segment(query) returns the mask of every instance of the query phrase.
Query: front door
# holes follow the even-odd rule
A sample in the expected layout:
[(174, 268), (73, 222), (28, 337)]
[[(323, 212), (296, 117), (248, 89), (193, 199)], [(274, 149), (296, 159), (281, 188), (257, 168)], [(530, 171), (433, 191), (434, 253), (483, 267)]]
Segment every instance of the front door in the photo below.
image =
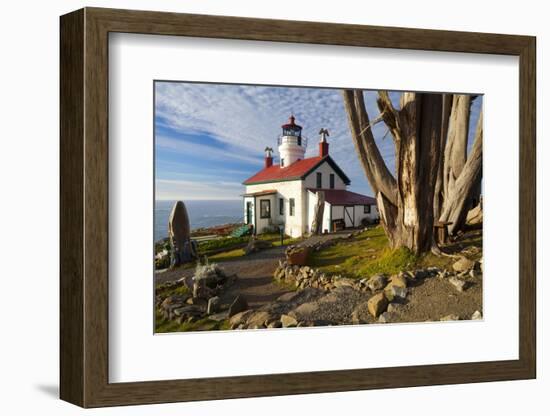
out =
[(251, 223), (252, 225), (252, 202), (247, 202), (246, 205), (246, 223), (250, 225)]
[(344, 214), (345, 226), (346, 228), (350, 228), (354, 227), (354, 206), (344, 206)]

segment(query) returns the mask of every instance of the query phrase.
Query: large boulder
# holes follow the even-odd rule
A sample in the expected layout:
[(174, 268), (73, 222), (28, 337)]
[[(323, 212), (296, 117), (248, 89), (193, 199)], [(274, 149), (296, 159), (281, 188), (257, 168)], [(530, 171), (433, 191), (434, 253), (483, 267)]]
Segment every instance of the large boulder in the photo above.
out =
[(283, 327), (295, 327), (299, 324), (298, 323), (297, 319), (289, 315), (283, 314), (282, 316), (281, 314), (280, 323), (281, 321)]
[(401, 274), (393, 275), (389, 278), (389, 280), (388, 287), (389, 285), (396, 286), (402, 288), (406, 288), (407, 286), (407, 279), (404, 274), (399, 273)]
[(474, 268), (475, 264), (475, 262), (466, 258), (467, 257), (462, 257), (452, 265), (453, 269), (457, 272), (464, 272), (468, 271), (473, 268)]
[(171, 250), (171, 259), (170, 266), (173, 267), (178, 266), (197, 257), (196, 244), (190, 240), (190, 228), (189, 217), (185, 206), (182, 201), (177, 201), (173, 207), (168, 222), (168, 234)]
[(254, 312), (255, 311), (250, 309), (248, 310), (237, 313), (230, 317), (229, 322), (230, 326), (233, 327), (237, 326), (246, 322), (246, 321)]
[(385, 311), (388, 305), (388, 301), (383, 291), (371, 297), (368, 302), (368, 308), (369, 312), (372, 316), (376, 318)]
[(246, 323), (249, 327), (258, 328), (267, 326), (266, 325), (267, 321), (272, 321), (272, 316), (267, 312), (263, 311), (259, 311), (252, 314), (247, 318)]
[(407, 288), (405, 287), (396, 286), (394, 285), (390, 282), (386, 288), (385, 287), (384, 293), (388, 301), (402, 301), (406, 298), (407, 294)]
[(387, 283), (387, 279), (385, 275), (381, 274), (377, 274), (373, 276), (367, 281), (367, 286), (368, 286), (370, 290), (375, 291), (383, 289), (386, 285)]

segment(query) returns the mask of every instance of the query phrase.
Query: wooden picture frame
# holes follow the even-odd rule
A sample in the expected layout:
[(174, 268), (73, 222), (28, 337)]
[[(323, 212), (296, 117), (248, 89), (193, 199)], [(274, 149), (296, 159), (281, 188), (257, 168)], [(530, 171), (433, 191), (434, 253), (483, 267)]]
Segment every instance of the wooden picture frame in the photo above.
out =
[[(536, 44), (535, 37), (321, 23), (244, 18), (91, 8), (86, 8), (62, 16), (60, 21), (61, 107), (61, 177), (60, 358), (60, 398), (83, 407), (92, 407), (312, 393), (525, 379), (536, 377), (536, 326), (535, 265), (536, 239), (535, 58)], [(111, 32), (321, 44), (508, 55), (518, 56), (520, 69), (519, 114), (520, 126), (519, 237), (519, 359), (515, 360), (298, 373), (127, 383), (108, 383), (108, 113), (108, 36)]]

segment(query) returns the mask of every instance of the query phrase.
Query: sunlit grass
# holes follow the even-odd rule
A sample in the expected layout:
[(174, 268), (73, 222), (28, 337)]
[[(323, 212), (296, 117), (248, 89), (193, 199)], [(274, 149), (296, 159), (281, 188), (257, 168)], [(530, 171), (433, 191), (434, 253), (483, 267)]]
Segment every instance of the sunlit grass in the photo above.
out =
[[(350, 277), (362, 278), (371, 276), (378, 273), (395, 274), (401, 271), (429, 267), (450, 268), (455, 259), (444, 256), (436, 256), (430, 252), (417, 257), (408, 248), (390, 249), (388, 240), (382, 227), (378, 226), (370, 229), (351, 239), (342, 241), (332, 246), (311, 254), (310, 259), (310, 265), (319, 269), (323, 272), (330, 274), (340, 274)], [(481, 236), (462, 241), (466, 245), (475, 245), (481, 247)]]

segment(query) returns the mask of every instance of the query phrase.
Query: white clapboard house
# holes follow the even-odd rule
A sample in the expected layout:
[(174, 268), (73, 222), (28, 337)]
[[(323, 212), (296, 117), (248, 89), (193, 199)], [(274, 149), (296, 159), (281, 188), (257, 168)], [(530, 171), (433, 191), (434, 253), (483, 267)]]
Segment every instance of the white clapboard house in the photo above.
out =
[(372, 221), (379, 219), (375, 198), (346, 190), (350, 181), (343, 171), (329, 155), (328, 131), (321, 128), (318, 156), (304, 158), (308, 140), (302, 136), (302, 127), (296, 124), (294, 116), (291, 116), (288, 123), (282, 126), (282, 134), (278, 139), (278, 149), (281, 163), (273, 164), (272, 148), (266, 148), (264, 168), (243, 182), (246, 187), (244, 198), (244, 220), (246, 224), (253, 225), (256, 233), (278, 230), (280, 226), (284, 226), (285, 233), (293, 237), (298, 237), (310, 232), (315, 215), (315, 211), (318, 200), (318, 192), (323, 190), (325, 201), (322, 223), (322, 232), (331, 232), (344, 228), (352, 228), (361, 226), (365, 219)]

